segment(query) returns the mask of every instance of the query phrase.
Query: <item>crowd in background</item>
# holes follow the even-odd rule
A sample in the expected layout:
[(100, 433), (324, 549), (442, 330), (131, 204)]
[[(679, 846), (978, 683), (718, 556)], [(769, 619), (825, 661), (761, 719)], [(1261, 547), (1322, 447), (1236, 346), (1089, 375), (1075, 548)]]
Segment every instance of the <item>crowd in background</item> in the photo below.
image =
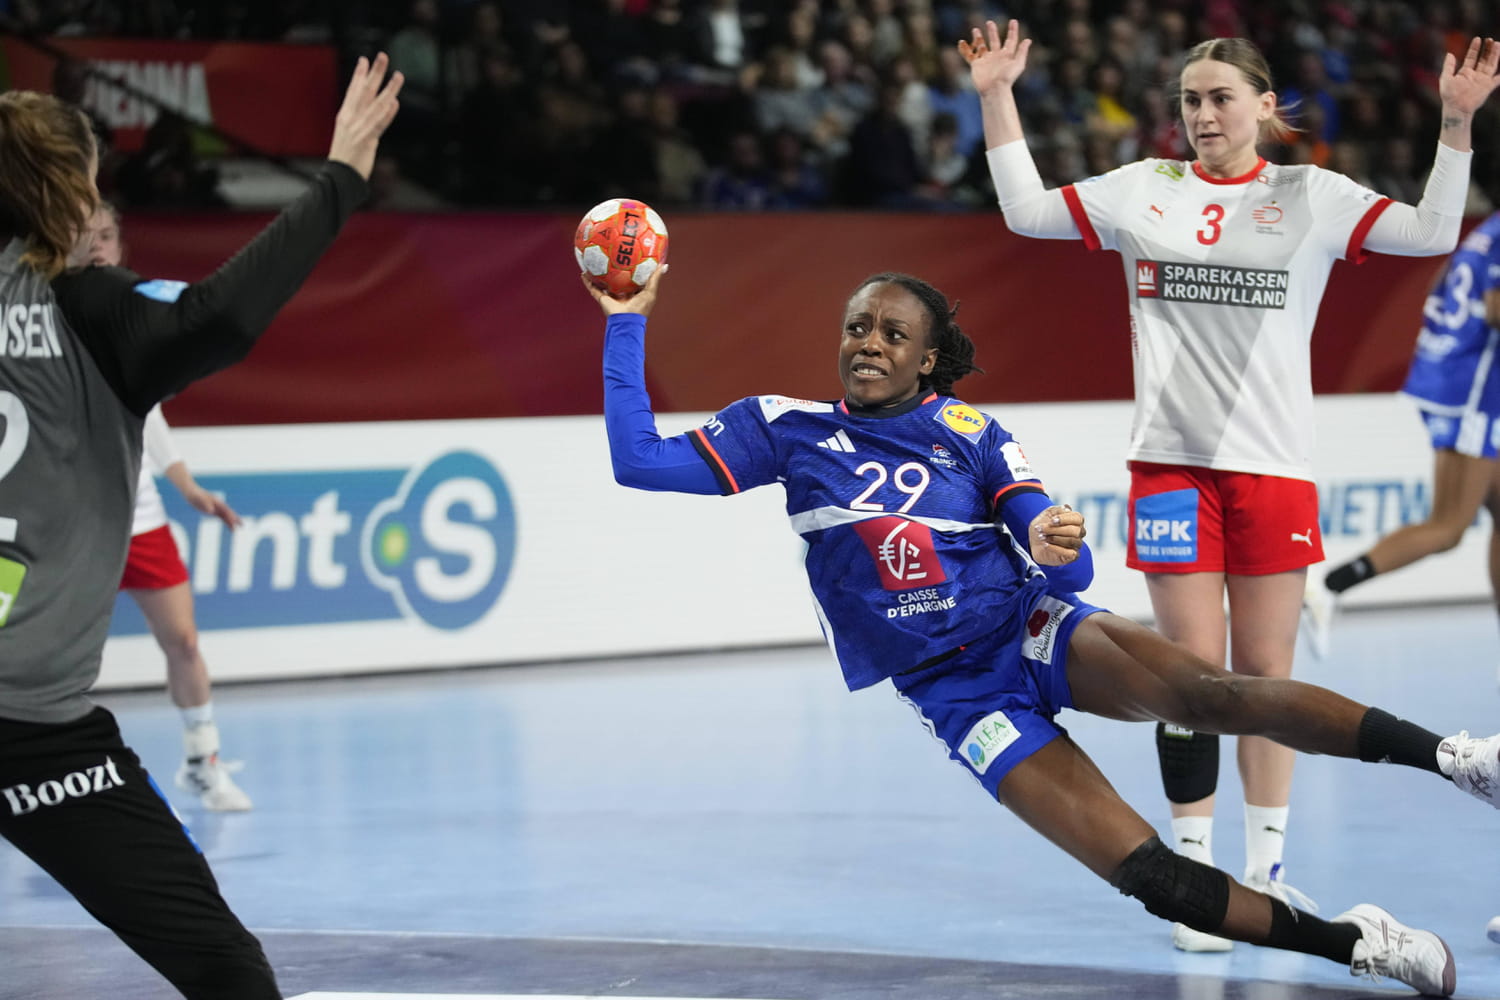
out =
[[(1048, 186), (1070, 182), (1145, 156), (1188, 157), (1173, 92), (1181, 55), (1196, 41), (1215, 36), (1248, 36), (1267, 53), (1280, 99), (1300, 130), (1290, 143), (1263, 151), (1276, 163), (1314, 163), (1340, 171), (1399, 201), (1417, 202), (1438, 132), (1437, 75), (1444, 51), (1459, 52), (1474, 35), (1500, 36), (1500, 5), (1488, 0), (881, 0), (134, 0), (0, 0), (11, 25), (41, 34), (208, 38), (331, 44), (347, 59), (383, 46), (406, 77), (402, 112), (373, 181), (388, 207), (578, 206), (625, 194), (665, 207), (754, 210), (856, 207), (908, 210), (963, 210), (993, 205), (977, 99), (954, 43), (983, 20), (1017, 18), (1035, 42), (1017, 93), (1031, 146)], [(1491, 108), (1477, 124), (1470, 214), (1487, 212), (1500, 197), (1500, 115)], [(165, 204), (148, 181), (127, 176), (126, 203)], [(213, 187), (199, 184), (175, 203), (211, 204)]]

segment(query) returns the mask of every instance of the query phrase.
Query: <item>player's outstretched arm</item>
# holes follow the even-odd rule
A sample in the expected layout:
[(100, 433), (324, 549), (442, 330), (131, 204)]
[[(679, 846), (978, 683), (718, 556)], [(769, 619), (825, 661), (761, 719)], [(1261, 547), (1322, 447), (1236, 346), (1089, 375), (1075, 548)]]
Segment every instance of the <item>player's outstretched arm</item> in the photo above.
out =
[(1440, 142), (1460, 152), (1472, 150), (1471, 139), (1473, 115), (1500, 83), (1500, 44), (1493, 39), (1483, 39), (1476, 37), (1471, 42), (1461, 61), (1451, 53), (1446, 54), (1439, 81), (1439, 92), (1442, 103)]
[(1024, 70), (1031, 43), (1030, 39), (1021, 40), (1019, 22), (1013, 19), (1008, 22), (1003, 41), (995, 21), (987, 21), (983, 28), (973, 28), (971, 39), (957, 42), (959, 51), (969, 65), (973, 84), (981, 99), (986, 147), (992, 148), (1024, 138), (1020, 117), (1013, 93), (1013, 85)]

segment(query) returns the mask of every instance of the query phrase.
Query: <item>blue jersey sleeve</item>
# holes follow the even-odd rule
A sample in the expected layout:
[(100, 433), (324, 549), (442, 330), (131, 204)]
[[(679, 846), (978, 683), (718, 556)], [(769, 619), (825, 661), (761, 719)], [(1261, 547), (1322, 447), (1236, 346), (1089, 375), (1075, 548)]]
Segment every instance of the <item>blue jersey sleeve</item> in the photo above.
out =
[[(1035, 517), (1053, 503), (1017, 441), (992, 420), (984, 464), (985, 485), (993, 507), (995, 519), (1002, 521), (1015, 539), (1030, 553), (1030, 524)], [(1075, 593), (1086, 589), (1093, 581), (1093, 564), (1090, 550), (1085, 542), (1077, 559), (1065, 565), (1042, 567), (1048, 581), (1048, 589), (1056, 593)]]
[(766, 401), (782, 397), (752, 397), (737, 401), (717, 414), (701, 427), (689, 433), (690, 438), (716, 477), (720, 491), (727, 495), (783, 480), (783, 462), (766, 411)]
[(645, 490), (711, 494), (722, 492), (714, 470), (704, 460), (688, 434), (663, 439), (658, 432), (645, 382), (644, 365), (645, 316), (634, 314), (616, 314), (607, 319), (604, 353), (605, 421), (615, 479), (619, 484)]

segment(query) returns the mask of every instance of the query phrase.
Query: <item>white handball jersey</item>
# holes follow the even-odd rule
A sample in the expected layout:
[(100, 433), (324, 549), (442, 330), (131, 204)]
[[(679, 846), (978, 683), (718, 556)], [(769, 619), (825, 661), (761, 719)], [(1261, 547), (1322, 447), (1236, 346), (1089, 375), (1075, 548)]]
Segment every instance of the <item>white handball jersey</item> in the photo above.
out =
[(132, 537), (166, 525), (168, 521), (164, 506), (154, 480), (155, 475), (164, 473), (168, 467), (181, 459), (173, 444), (167, 423), (158, 403), (148, 414), (144, 422), (143, 443), (143, 456), (138, 480), (132, 526)]
[(1248, 472), (1309, 480), (1314, 438), (1309, 341), (1333, 260), (1364, 258), (1362, 244), (1371, 226), (1391, 201), (1343, 176), (1312, 166), (1278, 166), (1262, 160), (1252, 172), (1231, 180), (1202, 176), (1197, 164), (1149, 158), (1061, 189), (1088, 249), (1115, 249), (1122, 254), (1130, 298), (1136, 400), (1129, 459)]

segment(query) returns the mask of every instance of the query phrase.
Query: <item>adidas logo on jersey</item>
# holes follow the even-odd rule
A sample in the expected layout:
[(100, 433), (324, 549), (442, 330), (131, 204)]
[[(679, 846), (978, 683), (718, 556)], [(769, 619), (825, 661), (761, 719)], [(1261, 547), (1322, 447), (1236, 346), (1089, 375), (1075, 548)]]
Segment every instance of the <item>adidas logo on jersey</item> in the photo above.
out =
[(845, 453), (854, 453), (856, 449), (846, 432), (841, 429), (827, 439), (817, 443), (818, 447)]

